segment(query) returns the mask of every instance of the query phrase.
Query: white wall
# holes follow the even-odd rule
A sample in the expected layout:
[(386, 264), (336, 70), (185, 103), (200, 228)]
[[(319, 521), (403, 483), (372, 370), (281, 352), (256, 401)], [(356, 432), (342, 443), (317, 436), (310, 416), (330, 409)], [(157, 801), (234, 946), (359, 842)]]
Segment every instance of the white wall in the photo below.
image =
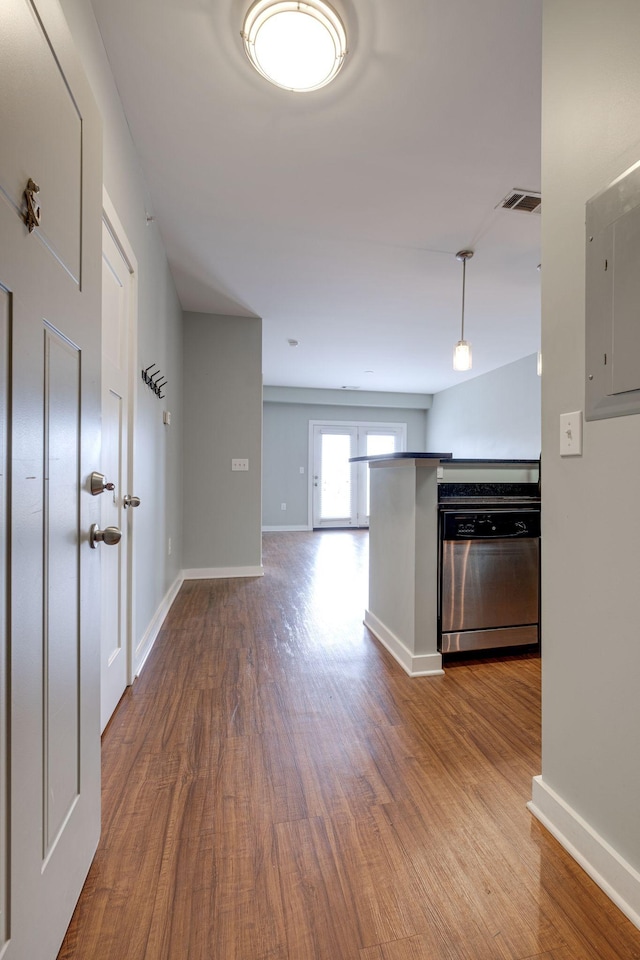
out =
[(537, 358), (535, 354), (435, 394), (431, 408), (427, 415), (427, 451), (451, 451), (456, 458), (538, 458), (541, 449), (540, 424), (541, 385), (537, 372)]
[[(361, 422), (365, 421), (407, 423), (407, 449), (417, 452), (425, 450), (425, 410), (375, 407), (327, 405), (317, 403), (286, 403), (265, 401), (263, 409), (263, 522), (266, 527), (283, 526), (308, 526), (309, 490), (308, 464), (309, 460), (309, 420)], [(281, 502), (288, 503), (286, 512), (280, 511)], [(310, 391), (316, 400), (322, 391)], [(305, 473), (300, 475), (300, 466), (304, 467)], [(394, 394), (394, 400), (400, 395)]]
[[(135, 515), (135, 606), (134, 643), (140, 642), (181, 568), (181, 500), (182, 314), (157, 226), (147, 226), (146, 213), (150, 208), (146, 186), (89, 0), (61, 0), (61, 4), (101, 113), (103, 122), (104, 184), (136, 256), (138, 265), (138, 359), (141, 367), (156, 361), (168, 377), (166, 400), (160, 401), (138, 380), (135, 452), (135, 484), (131, 493), (140, 496), (142, 502)], [(171, 410), (173, 424), (167, 429), (162, 423), (163, 406)], [(167, 555), (167, 537), (172, 537), (172, 555)]]
[(640, 876), (640, 822), (640, 651), (638, 597), (640, 578), (640, 510), (636, 507), (640, 481), (640, 417), (636, 415), (584, 424), (584, 455), (565, 459), (559, 456), (559, 414), (584, 409), (585, 251), (585, 202), (640, 159), (640, 4), (633, 0), (545, 0), (543, 52), (543, 250), (542, 254), (543, 354), (543, 734), (542, 779), (534, 784), (534, 803), (552, 828), (574, 847), (592, 873), (597, 872), (634, 921), (640, 926)]
[[(184, 351), (185, 371), (184, 394), (184, 459), (187, 466), (184, 479), (184, 574), (189, 577), (255, 574), (261, 571), (261, 526), (262, 358), (261, 323), (259, 319), (192, 313), (184, 313)], [(249, 471), (232, 473), (231, 461), (235, 458), (249, 459)]]

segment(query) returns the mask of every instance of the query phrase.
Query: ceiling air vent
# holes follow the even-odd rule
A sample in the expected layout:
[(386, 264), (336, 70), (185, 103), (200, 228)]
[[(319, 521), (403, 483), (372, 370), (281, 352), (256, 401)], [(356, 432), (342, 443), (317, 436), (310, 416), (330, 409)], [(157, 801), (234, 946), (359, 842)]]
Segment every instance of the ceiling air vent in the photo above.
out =
[(541, 213), (541, 194), (537, 192), (514, 189), (497, 205), (501, 208), (511, 210), (517, 210), (529, 213)]

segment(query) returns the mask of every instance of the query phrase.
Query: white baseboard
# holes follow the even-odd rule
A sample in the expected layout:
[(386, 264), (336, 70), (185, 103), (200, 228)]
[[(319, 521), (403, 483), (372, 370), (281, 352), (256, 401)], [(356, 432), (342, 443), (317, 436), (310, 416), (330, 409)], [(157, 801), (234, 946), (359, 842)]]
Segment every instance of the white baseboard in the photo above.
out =
[(558, 794), (545, 784), (541, 776), (533, 777), (532, 800), (526, 805), (531, 813), (536, 817), (635, 926), (640, 928), (640, 873), (633, 867), (572, 808)]
[(412, 654), (405, 644), (376, 617), (369, 609), (365, 610), (364, 623), (371, 632), (402, 667), (409, 676), (416, 677), (442, 675), (444, 672), (442, 668), (442, 657), (439, 652), (426, 654)]
[(262, 532), (310, 532), (313, 528), (308, 525), (281, 525), (275, 526), (271, 525), (262, 527)]
[(139, 676), (149, 655), (166, 617), (183, 583), (183, 577), (180, 573), (165, 595), (139, 643), (134, 651), (134, 676)]
[(260, 577), (264, 575), (264, 569), (262, 565), (254, 566), (231, 567), (211, 568), (198, 568), (186, 569), (182, 571), (183, 580), (216, 579), (256, 577)]

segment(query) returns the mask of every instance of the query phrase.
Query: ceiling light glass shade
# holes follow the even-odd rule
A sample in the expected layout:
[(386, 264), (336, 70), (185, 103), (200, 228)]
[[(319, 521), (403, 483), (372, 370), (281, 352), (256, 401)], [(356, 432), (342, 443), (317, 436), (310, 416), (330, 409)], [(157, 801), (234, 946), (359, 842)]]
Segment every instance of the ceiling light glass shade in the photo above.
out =
[(295, 92), (307, 92), (321, 88), (331, 81), (339, 71), (346, 55), (346, 34), (342, 22), (334, 10), (322, 0), (309, 0), (303, 3), (292, 0), (258, 0), (250, 8), (245, 18), (242, 35), (247, 56), (258, 72), (273, 84)]
[(453, 360), (453, 369), (456, 371), (467, 371), (472, 369), (472, 355), (471, 344), (465, 340), (459, 340), (454, 347)]

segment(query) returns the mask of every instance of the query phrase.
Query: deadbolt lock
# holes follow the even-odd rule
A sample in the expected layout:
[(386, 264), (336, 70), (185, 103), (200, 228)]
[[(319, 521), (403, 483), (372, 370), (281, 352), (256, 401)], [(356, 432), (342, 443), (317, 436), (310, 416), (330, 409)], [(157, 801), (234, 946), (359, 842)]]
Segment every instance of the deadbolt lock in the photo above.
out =
[(93, 471), (90, 476), (90, 491), (93, 496), (101, 495), (105, 491), (111, 491), (115, 490), (115, 484), (107, 481), (105, 475), (97, 471)]

